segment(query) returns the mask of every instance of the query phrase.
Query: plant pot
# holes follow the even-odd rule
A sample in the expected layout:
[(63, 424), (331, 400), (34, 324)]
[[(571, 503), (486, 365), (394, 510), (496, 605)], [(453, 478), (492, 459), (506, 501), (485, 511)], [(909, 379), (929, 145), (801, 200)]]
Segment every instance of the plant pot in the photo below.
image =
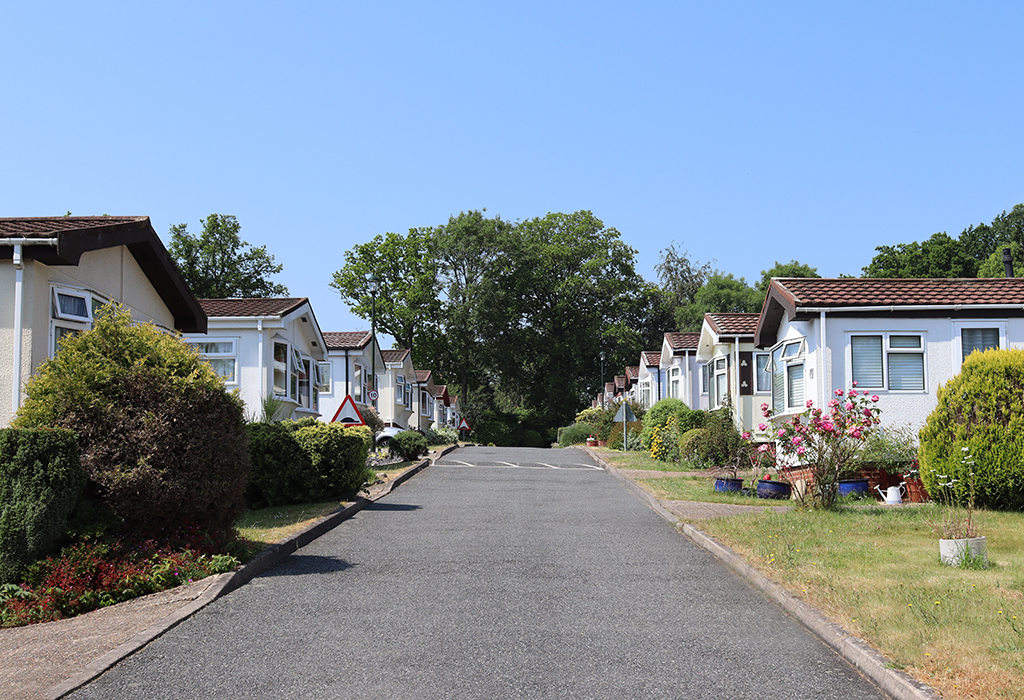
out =
[(915, 503), (923, 503), (929, 501), (929, 495), (923, 484), (919, 478), (907, 478), (905, 482), (907, 493), (907, 501)]
[(960, 566), (971, 560), (981, 560), (986, 567), (988, 563), (987, 554), (987, 541), (985, 536), (971, 538), (959, 539), (939, 539), (939, 545), (940, 557), (943, 563), (950, 566)]
[(843, 498), (848, 497), (865, 498), (871, 495), (869, 480), (865, 478), (860, 479), (853, 479), (839, 480), (838, 485), (838, 497)]
[(756, 494), (758, 498), (782, 500), (790, 498), (791, 492), (791, 485), (782, 481), (758, 480), (757, 485)]
[(742, 488), (743, 480), (738, 478), (716, 478), (713, 490), (721, 492), (739, 492)]

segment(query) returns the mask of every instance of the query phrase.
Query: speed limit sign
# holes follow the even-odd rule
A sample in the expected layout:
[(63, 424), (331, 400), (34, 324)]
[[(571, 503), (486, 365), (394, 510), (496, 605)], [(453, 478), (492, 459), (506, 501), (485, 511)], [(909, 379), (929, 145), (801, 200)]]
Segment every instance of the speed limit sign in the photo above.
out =
[(379, 395), (377, 391), (372, 389), (368, 391), (368, 396), (371, 401), (375, 401), (378, 399)]

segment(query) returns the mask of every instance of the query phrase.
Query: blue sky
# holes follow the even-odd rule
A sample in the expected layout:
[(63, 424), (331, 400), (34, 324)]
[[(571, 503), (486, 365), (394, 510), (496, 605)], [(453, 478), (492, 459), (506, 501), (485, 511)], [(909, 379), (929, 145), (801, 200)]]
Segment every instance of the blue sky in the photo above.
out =
[(659, 252), (673, 241), (697, 260), (753, 281), (776, 260), (798, 259), (827, 276), (860, 273), (878, 246), (924, 239), (938, 230), (956, 234), (1024, 201), (1024, 98), (1019, 31), (1024, 22), (1021, 3), (761, 2), (534, 2), (393, 2), (17, 3), (5, 8), (0, 63), (4, 99), (0, 111), (0, 216), (147, 214), (167, 244), (170, 225), (185, 222), (194, 233), (209, 212), (236, 215), (245, 241), (266, 247), (285, 268), (278, 278), (294, 296), (308, 296), (325, 332), (367, 328), (327, 285), (347, 249), (380, 233), (440, 224), (459, 211), (483, 208), (510, 221), (589, 208), (636, 249), (639, 272), (654, 282)]

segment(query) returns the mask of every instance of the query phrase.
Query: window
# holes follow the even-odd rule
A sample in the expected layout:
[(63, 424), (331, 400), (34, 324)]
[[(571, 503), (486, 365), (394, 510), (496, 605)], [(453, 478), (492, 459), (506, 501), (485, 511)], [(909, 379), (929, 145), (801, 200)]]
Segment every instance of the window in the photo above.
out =
[(332, 383), (332, 368), (333, 366), (331, 362), (317, 362), (320, 378), (319, 391), (329, 394), (333, 392)]
[(870, 335), (852, 335), (850, 339), (851, 376), (860, 388), (887, 389), (893, 391), (925, 391), (923, 336), (918, 334), (881, 333)]
[(64, 338), (73, 336), (85, 330), (91, 330), (96, 311), (105, 304), (106, 300), (89, 291), (67, 287), (53, 286), (51, 290), (50, 341), (50, 357), (57, 352)]
[(726, 357), (718, 357), (713, 362), (713, 368), (712, 385), (713, 389), (712, 400), (712, 408), (717, 408), (725, 405), (728, 392), (728, 361)]
[(420, 411), (421, 415), (425, 416), (429, 416), (429, 402), (428, 391), (421, 389), (420, 394)]
[(228, 384), (237, 384), (236, 367), (236, 339), (224, 339), (212, 338), (203, 340), (187, 340), (188, 344), (203, 356), (210, 365), (224, 380)]
[(277, 396), (283, 397), (287, 395), (288, 385), (288, 344), (274, 341), (274, 350), (273, 373), (273, 393)]
[(977, 328), (961, 328), (962, 360), (965, 360), (973, 351), (978, 350), (984, 351), (988, 349), (999, 348), (1000, 329), (998, 327), (992, 328)]
[(363, 401), (365, 383), (364, 378), (365, 374), (361, 365), (355, 363), (354, 368), (353, 395), (353, 400), (358, 403), (362, 403)]
[(311, 408), (311, 386), (316, 385), (311, 383), (311, 376), (310, 361), (300, 357), (299, 361), (301, 369), (296, 375), (297, 391), (297, 397), (300, 407), (307, 408)]
[(402, 375), (397, 375), (396, 378), (395, 403), (400, 405), (404, 405), (406, 401), (405, 394), (405, 377)]
[(805, 340), (801, 339), (784, 341), (772, 348), (768, 365), (770, 376), (773, 412), (783, 413), (791, 409), (804, 409), (804, 362), (806, 350)]
[(754, 357), (755, 361), (755, 393), (770, 393), (772, 385), (771, 380), (771, 372), (769, 371), (770, 357), (770, 353), (755, 353)]
[(703, 396), (709, 394), (709, 367), (707, 363), (705, 363), (700, 366), (701, 372), (701, 379), (700, 392)]
[(679, 366), (675, 365), (670, 368), (669, 373), (669, 397), (679, 399), (682, 397), (681, 386), (681, 370)]

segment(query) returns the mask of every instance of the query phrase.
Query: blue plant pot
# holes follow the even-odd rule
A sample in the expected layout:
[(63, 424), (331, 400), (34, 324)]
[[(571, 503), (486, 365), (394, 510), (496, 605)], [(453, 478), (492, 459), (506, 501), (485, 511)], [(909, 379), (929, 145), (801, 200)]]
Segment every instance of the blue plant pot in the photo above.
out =
[(742, 488), (743, 480), (736, 478), (716, 478), (714, 487), (715, 491), (724, 492), (739, 492)]
[(840, 480), (838, 483), (838, 496), (841, 498), (850, 497), (865, 498), (871, 495), (868, 479), (851, 479), (849, 480)]
[(758, 480), (757, 485), (757, 498), (782, 500), (790, 498), (791, 492), (791, 488), (790, 484), (784, 482), (767, 480)]

